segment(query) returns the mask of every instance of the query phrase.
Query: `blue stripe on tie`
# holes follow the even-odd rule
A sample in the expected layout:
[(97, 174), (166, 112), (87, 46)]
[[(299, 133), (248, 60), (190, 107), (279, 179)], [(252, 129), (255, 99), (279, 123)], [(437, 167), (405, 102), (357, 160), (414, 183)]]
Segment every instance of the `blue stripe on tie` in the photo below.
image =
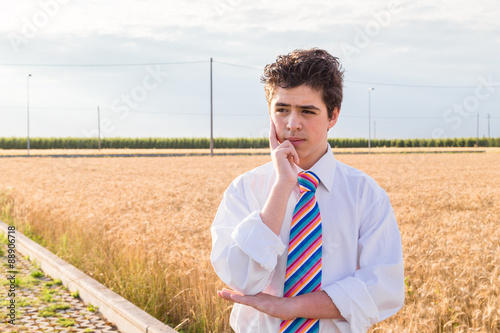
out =
[(315, 183), (307, 179), (300, 177), (299, 180), (299, 185), (301, 185), (311, 192), (315, 192), (317, 188)]
[[(295, 330), (305, 323), (308, 319), (304, 318), (296, 318), (290, 325), (287, 329), (282, 332), (285, 333), (295, 333)], [(316, 321), (309, 329), (307, 332), (310, 333), (319, 333), (319, 321)]]
[(317, 239), (321, 236), (321, 228), (313, 228), (309, 234), (304, 239), (303, 238), (301, 243), (297, 244), (288, 257), (292, 260), (295, 260), (296, 257), (302, 253), (300, 252), (308, 248)]
[(290, 288), (288, 287), (295, 285), (297, 281), (301, 279), (304, 275), (304, 271), (307, 272), (316, 264), (321, 257), (322, 251), (321, 253), (321, 248), (320, 248), (307, 260), (285, 281), (285, 292), (287, 292)]
[(285, 289), (287, 293), (291, 288), (293, 286), (300, 280), (305, 277), (304, 276), (304, 271), (308, 272), (309, 271), (305, 268), (310, 269), (313, 265), (314, 267), (314, 262), (312, 265), (309, 261), (307, 266), (301, 266), (300, 268), (285, 281)]
[(311, 328), (310, 327), (309, 333), (319, 333), (319, 321), (316, 321)]
[(300, 294), (303, 294), (312, 292), (320, 283), (322, 275), (322, 271), (320, 270), (311, 281), (304, 286), (301, 290)]
[[(298, 211), (308, 202), (311, 200), (314, 195), (312, 192), (306, 192), (308, 193), (303, 193), (295, 207), (293, 214), (294, 217)], [(317, 204), (316, 202), (315, 204)]]
[(287, 333), (294, 333), (296, 329), (302, 325), (307, 319), (303, 318), (296, 318), (290, 325), (287, 329), (282, 332)]
[(312, 219), (316, 217), (319, 213), (319, 208), (317, 204), (317, 202), (310, 211), (298, 221), (293, 225), (290, 231), (290, 240), (294, 238), (298, 232), (299, 233), (307, 224), (309, 224)]
[[(293, 226), (294, 228), (299, 224), (303, 225), (309, 222), (308, 221), (309, 219), (310, 221), (310, 216), (314, 214), (317, 215), (319, 211), (319, 207), (317, 203), (318, 202), (314, 202), (313, 206), (307, 214), (299, 219), (300, 220), (295, 222), (297, 223)], [(293, 216), (295, 216), (297, 212), (295, 212)], [(304, 220), (308, 220), (306, 221), (308, 222), (304, 221)]]
[(319, 208), (316, 202), (313, 206), (313, 207), (306, 215), (302, 217), (298, 224), (302, 225), (306, 225), (315, 217), (319, 214)]
[(297, 245), (293, 251), (289, 253), (288, 259), (287, 260), (287, 264), (292, 262), (296, 260), (294, 259), (301, 254), (302, 254), (304, 250), (310, 246), (313, 242), (317, 240), (317, 239), (321, 233), (321, 228), (316, 228), (304, 239), (303, 239), (301, 243)]

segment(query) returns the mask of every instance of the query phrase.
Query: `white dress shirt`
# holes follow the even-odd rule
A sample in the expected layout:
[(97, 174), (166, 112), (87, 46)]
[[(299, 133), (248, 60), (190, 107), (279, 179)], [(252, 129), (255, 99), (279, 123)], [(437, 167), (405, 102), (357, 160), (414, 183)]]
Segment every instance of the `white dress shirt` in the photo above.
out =
[[(316, 197), (322, 219), (322, 276), (321, 287), (331, 298), (345, 320), (320, 319), (320, 332), (366, 332), (372, 325), (393, 315), (404, 305), (404, 279), (401, 237), (392, 207), (386, 193), (372, 178), (360, 171), (336, 160), (330, 149), (311, 169), (321, 181), (316, 192)], [(290, 196), (280, 235), (274, 234), (262, 221), (260, 213), (269, 195), (276, 178), (272, 162), (254, 169), (236, 178), (225, 192), (211, 229), (212, 237), (211, 261), (216, 272), (223, 282), (233, 289), (247, 295), (262, 292), (283, 297), (290, 227), (294, 208), (300, 195), (298, 185)], [(230, 325), (237, 332), (259, 332), (268, 333), (279, 332), (280, 319), (272, 317), (245, 305), (235, 304), (231, 314)]]

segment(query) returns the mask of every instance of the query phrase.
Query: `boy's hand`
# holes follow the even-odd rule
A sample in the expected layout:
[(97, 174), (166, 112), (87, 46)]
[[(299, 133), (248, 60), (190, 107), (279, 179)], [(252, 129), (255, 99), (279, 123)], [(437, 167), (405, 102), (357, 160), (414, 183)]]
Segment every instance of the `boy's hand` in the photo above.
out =
[(290, 141), (286, 140), (281, 143), (278, 140), (275, 125), (271, 118), (270, 125), (270, 132), (269, 139), (272, 159), (277, 173), (278, 183), (289, 184), (294, 186), (297, 182), (297, 171), (296, 166), (299, 162), (299, 157), (297, 151)]
[(278, 140), (275, 125), (271, 119), (271, 125), (269, 141), (270, 141), (271, 155), (277, 177), (265, 204), (260, 213), (261, 218), (263, 223), (271, 229), (275, 234), (279, 236), (285, 215), (289, 198), (294, 188), (298, 182), (297, 171), (295, 163), (299, 162), (298, 154), (293, 145), (287, 140), (281, 144)]
[(246, 296), (230, 289), (225, 288), (222, 290), (217, 292), (218, 296), (228, 301), (243, 304), (254, 308), (271, 316), (284, 320), (289, 320), (297, 318), (293, 311), (291, 299), (273, 296), (262, 292), (252, 296)]

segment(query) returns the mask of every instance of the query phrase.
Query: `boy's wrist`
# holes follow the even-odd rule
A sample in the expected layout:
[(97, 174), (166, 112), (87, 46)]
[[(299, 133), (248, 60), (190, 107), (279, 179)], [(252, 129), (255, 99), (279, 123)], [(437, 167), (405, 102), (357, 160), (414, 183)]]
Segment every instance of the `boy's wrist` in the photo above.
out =
[(291, 194), (294, 188), (297, 185), (298, 181), (296, 177), (293, 181), (288, 179), (280, 178), (278, 176), (278, 178), (274, 184), (272, 190), (282, 194), (287, 197), (287, 201), (290, 194)]

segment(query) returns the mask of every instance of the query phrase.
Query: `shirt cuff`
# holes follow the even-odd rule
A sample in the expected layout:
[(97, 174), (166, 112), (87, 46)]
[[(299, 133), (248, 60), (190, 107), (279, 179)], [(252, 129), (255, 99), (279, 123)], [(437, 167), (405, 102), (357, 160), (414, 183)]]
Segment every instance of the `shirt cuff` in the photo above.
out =
[(268, 227), (263, 223), (260, 215), (260, 211), (254, 211), (241, 222), (234, 230), (231, 236), (235, 242), (245, 254), (258, 263), (265, 269), (271, 272), (276, 267), (278, 256), (282, 254), (286, 247), (278, 236)]
[(378, 321), (378, 309), (372, 298), (370, 296), (365, 284), (352, 276), (331, 285), (322, 288), (330, 297), (340, 312), (342, 316), (348, 322), (352, 332), (365, 332), (374, 324)]

